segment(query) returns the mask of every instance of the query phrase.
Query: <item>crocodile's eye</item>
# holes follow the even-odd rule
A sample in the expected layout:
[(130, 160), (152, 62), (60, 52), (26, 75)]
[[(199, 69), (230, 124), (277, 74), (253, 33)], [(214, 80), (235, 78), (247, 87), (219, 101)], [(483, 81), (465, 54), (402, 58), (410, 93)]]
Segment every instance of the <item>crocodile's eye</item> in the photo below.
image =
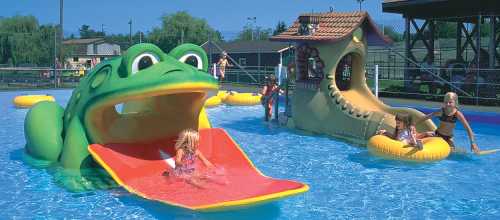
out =
[(179, 58), (179, 61), (185, 63), (189, 65), (191, 65), (200, 70), (203, 68), (203, 62), (201, 57), (197, 54), (191, 53), (189, 53)]
[(151, 53), (143, 53), (138, 56), (133, 60), (131, 74), (133, 75), (139, 71), (147, 68), (157, 63), (158, 63), (159, 58), (155, 55)]

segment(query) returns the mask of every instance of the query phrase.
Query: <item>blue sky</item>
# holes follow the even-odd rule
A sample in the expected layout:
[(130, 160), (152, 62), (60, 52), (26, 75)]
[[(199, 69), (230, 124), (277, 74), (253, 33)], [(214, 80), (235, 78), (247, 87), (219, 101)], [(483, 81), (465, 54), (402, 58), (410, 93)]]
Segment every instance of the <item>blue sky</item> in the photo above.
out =
[[(139, 1), (99, 0), (65, 0), (64, 5), (64, 29), (65, 35), (78, 34), (78, 29), (83, 24), (89, 24), (93, 29), (100, 30), (102, 24), (106, 33), (129, 33), (128, 20), (133, 19), (133, 32), (140, 31), (148, 32), (153, 28), (161, 25), (160, 16), (184, 10), (196, 17), (205, 19), (214, 29), (221, 31), (226, 38), (230, 38), (242, 29), (244, 25), (249, 23), (247, 17), (256, 17), (256, 25), (266, 28), (274, 28), (278, 21), (284, 21), (288, 26), (295, 20), (300, 13), (309, 12), (327, 12), (332, 5), (335, 11), (354, 11), (359, 9), (358, 3), (354, 0), (248, 0), (244, 1), (240, 0), (227, 1), (217, 0), (145, 0)], [(7, 17), (18, 15), (35, 15), (41, 24), (53, 23), (59, 23), (59, 0), (17, 0), (13, 1), (3, 1), (0, 16)], [(376, 22), (400, 26), (403, 22), (401, 15), (382, 13), (381, 0), (366, 0), (363, 4), (363, 10), (367, 10)]]

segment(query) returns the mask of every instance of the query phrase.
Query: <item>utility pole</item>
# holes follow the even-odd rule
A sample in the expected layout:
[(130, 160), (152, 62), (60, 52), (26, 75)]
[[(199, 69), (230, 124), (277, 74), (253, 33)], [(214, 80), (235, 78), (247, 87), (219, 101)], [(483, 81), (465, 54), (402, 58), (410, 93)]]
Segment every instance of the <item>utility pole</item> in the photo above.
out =
[(366, 0), (356, 0), (359, 4), (359, 10), (360, 12), (362, 10), (362, 6), (361, 8), (363, 2)]
[[(64, 38), (63, 31), (63, 10), (64, 0), (60, 0), (60, 15), (59, 34), (59, 63), (63, 64), (62, 63), (64, 62), (63, 51), (63, 45), (62, 43)], [(56, 80), (56, 86), (59, 86), (60, 82), (60, 80), (59, 71), (55, 71), (55, 75), (57, 75)], [(56, 68), (59, 67), (56, 61)], [(60, 67), (62, 68), (62, 64)]]
[(104, 35), (102, 36), (106, 35), (104, 33), (104, 24), (101, 24), (101, 33)]
[(129, 23), (128, 21), (129, 27), (129, 46), (132, 46), (132, 19), (130, 19)]
[(54, 88), (57, 88), (57, 79), (56, 75), (57, 63), (57, 33), (57, 28), (55, 28), (54, 31), (54, 59), (53, 70), (54, 84)]

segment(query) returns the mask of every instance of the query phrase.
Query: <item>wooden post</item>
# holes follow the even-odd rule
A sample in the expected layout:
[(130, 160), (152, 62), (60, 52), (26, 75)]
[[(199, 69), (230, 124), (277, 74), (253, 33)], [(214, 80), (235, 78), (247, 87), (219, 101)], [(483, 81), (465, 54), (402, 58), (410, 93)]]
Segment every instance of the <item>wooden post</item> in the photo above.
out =
[(481, 47), (481, 23), (482, 17), (480, 13), (478, 16), (477, 27), (476, 38), (477, 52), (476, 50), (477, 63), (476, 80), (475, 99), (475, 103), (476, 105), (480, 104), (478, 102), (479, 95), (478, 93), (479, 89), (478, 82), (480, 70), (480, 68), (483, 68), (480, 65), (481, 59), (480, 61)]
[[(411, 38), (410, 29), (410, 19), (412, 18), (406, 17), (405, 18), (405, 54), (407, 58), (410, 58), (411, 51), (410, 44), (410, 36)], [(405, 88), (409, 86), (409, 71), (410, 63), (406, 58), (405, 62), (404, 79), (404, 86)]]
[(456, 25), (456, 59), (460, 61), (463, 60), (462, 53), (462, 45), (461, 41), (462, 35), (462, 22), (457, 22)]
[(490, 28), (489, 55), (489, 67), (490, 69), (494, 69), (495, 68), (496, 54), (496, 16), (490, 16)]
[[(429, 42), (428, 55), (429, 57), (432, 61), (434, 64), (434, 50), (435, 50), (434, 46), (434, 42), (435, 26), (435, 21), (433, 20), (429, 20), (429, 33), (430, 31)], [(425, 33), (423, 29), (422, 31)], [(434, 71), (433, 69), (432, 71)], [(425, 42), (425, 39), (424, 40)]]

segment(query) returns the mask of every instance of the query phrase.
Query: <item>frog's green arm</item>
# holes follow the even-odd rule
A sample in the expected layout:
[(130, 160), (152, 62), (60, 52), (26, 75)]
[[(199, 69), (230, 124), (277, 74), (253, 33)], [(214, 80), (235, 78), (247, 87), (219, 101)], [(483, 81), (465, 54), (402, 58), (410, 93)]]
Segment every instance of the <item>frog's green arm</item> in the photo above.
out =
[(86, 168), (87, 164), (84, 162), (89, 160), (88, 159), (90, 155), (87, 149), (88, 143), (85, 131), (78, 117), (72, 118), (66, 131), (64, 142), (64, 148), (60, 160), (62, 167), (69, 169), (75, 169)]
[(27, 114), (24, 126), (26, 142), (26, 147), (27, 153), (36, 158), (53, 162), (57, 161), (61, 152), (63, 144), (62, 134), (63, 128), (63, 118), (64, 110), (61, 106), (54, 102), (43, 101), (37, 104), (31, 108)]

